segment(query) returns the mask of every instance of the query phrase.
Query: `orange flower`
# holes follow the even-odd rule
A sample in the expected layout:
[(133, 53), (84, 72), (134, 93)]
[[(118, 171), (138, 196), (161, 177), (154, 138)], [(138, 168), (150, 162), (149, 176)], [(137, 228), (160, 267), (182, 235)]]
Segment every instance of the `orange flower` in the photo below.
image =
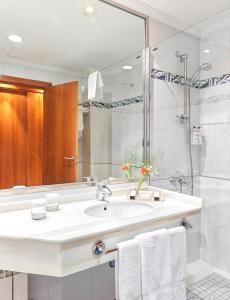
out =
[(127, 165), (123, 165), (121, 169), (123, 170), (121, 171), (128, 171), (129, 170), (129, 166)]
[(141, 168), (141, 172), (142, 176), (148, 176), (151, 172), (151, 168), (149, 167), (144, 166)]

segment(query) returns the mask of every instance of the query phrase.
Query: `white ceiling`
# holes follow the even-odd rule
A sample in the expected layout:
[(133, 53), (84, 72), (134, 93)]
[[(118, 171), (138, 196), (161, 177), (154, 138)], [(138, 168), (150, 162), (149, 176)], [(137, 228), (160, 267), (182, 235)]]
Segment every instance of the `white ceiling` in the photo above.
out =
[[(0, 57), (7, 58), (11, 57), (27, 61), (65, 69), (71, 71), (81, 73), (86, 73), (95, 69), (100, 70), (122, 60), (127, 57), (142, 50), (144, 46), (144, 20), (114, 7), (97, 0), (0, 0)], [(14, 44), (7, 39), (8, 34), (17, 34), (23, 37), (24, 41), (20, 44)], [(84, 10), (89, 4), (93, 6), (96, 12), (92, 15), (87, 15)]]
[[(39, 64), (52, 66), (83, 74), (95, 70), (100, 70), (120, 62), (119, 67), (124, 59), (136, 53), (142, 51), (144, 44), (144, 21), (140, 18), (96, 0), (0, 0), (0, 59), (14, 58)], [(157, 19), (167, 23), (184, 28), (197, 25), (199, 34), (208, 27), (230, 16), (230, 0), (114, 0), (123, 4), (132, 3), (148, 12)], [(13, 33), (21, 35), (24, 39), (23, 44), (12, 44), (6, 37)], [(91, 4), (96, 11), (91, 17), (85, 13), (85, 8)]]
[(134, 0), (134, 2), (139, 2), (143, 4), (160, 11), (164, 14), (167, 14), (169, 18), (174, 18), (182, 24), (187, 24), (187, 26), (192, 26), (201, 22), (208, 18), (209, 18), (225, 10), (230, 7), (230, 0)]

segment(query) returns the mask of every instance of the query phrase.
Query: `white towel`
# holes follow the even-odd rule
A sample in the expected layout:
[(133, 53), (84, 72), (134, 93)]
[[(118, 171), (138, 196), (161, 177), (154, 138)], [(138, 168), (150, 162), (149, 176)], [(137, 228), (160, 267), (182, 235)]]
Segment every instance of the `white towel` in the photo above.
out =
[(138, 240), (133, 239), (133, 240), (122, 242), (117, 245), (118, 247), (116, 269), (116, 300), (141, 300), (141, 278), (140, 255), (140, 246)]
[(169, 234), (166, 229), (164, 229), (142, 234), (137, 236), (136, 239), (138, 239), (140, 243), (141, 253), (141, 267), (142, 289), (142, 294), (143, 300), (168, 300), (172, 299), (170, 294), (168, 294), (169, 290), (166, 287), (172, 283), (172, 279), (171, 250)]
[(103, 89), (104, 85), (101, 74), (101, 73), (97, 71), (90, 74), (89, 73), (88, 80), (88, 99), (91, 100), (102, 99), (103, 97)]
[(173, 300), (185, 300), (186, 298), (185, 276), (186, 264), (186, 232), (184, 227), (180, 226), (180, 227), (173, 228), (168, 230), (169, 234), (171, 247), (172, 267), (172, 284), (171, 288), (172, 290), (171, 294), (173, 295)]

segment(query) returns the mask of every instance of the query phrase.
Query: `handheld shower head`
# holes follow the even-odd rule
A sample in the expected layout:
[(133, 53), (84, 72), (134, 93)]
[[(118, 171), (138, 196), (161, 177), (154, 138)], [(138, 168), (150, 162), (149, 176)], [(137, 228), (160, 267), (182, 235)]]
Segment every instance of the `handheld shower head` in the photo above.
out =
[(202, 71), (207, 71), (211, 69), (212, 67), (213, 66), (209, 63), (203, 63), (199, 68), (193, 75), (190, 80), (190, 82), (192, 82), (196, 81), (196, 80)]
[(208, 71), (209, 70), (213, 67), (212, 66), (210, 63), (203, 63), (201, 66), (202, 70)]

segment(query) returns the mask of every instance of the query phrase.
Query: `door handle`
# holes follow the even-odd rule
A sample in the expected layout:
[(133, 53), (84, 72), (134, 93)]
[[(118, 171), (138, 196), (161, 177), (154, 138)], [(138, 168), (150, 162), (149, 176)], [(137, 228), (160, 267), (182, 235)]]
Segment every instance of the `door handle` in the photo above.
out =
[(69, 160), (74, 161), (76, 159), (73, 155), (72, 157), (64, 157), (64, 160)]

